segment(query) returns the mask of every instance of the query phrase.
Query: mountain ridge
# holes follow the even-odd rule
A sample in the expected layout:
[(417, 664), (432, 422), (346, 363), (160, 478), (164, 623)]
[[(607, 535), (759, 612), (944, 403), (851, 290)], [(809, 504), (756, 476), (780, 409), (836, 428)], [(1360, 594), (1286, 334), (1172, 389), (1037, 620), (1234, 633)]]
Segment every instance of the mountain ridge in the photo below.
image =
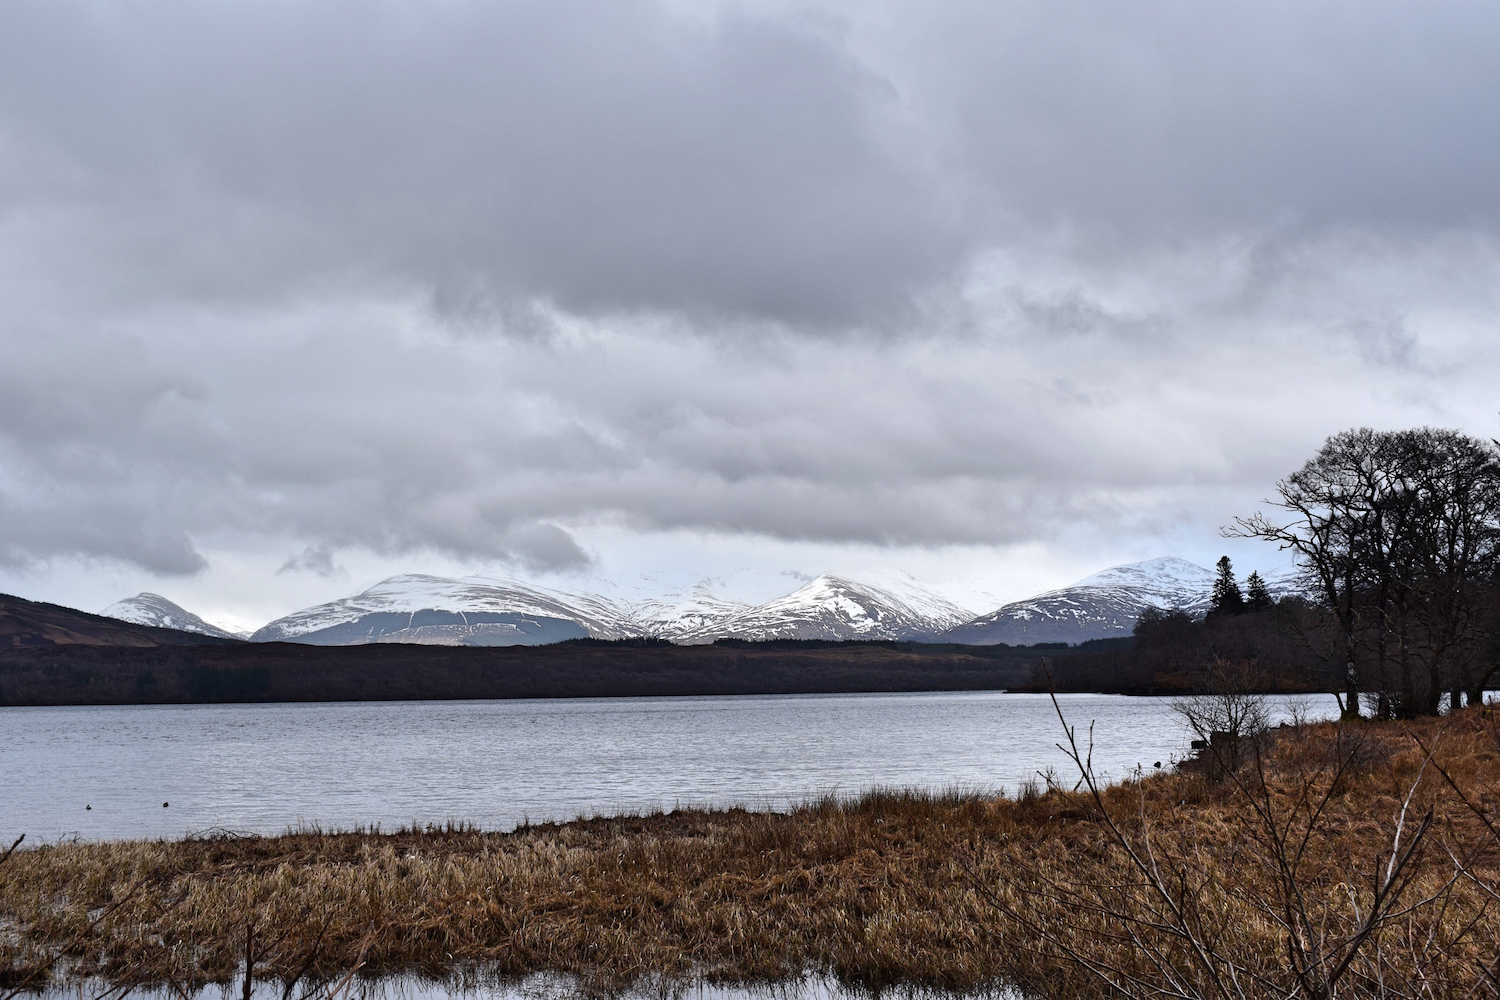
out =
[[(845, 574), (824, 573), (780, 597), (755, 605), (723, 596), (709, 578), (662, 598), (626, 601), (591, 593), (551, 589), (515, 579), (479, 577), (459, 579), (422, 574), (400, 574), (381, 580), (358, 594), (306, 608), (267, 623), (249, 637), (255, 642), (282, 641), (319, 645), (345, 645), (384, 642), (448, 645), (537, 645), (577, 638), (616, 639), (653, 636), (681, 644), (703, 644), (725, 637), (759, 642), (772, 639), (879, 640), (1025, 645), (1041, 642), (1077, 642), (1128, 635), (1145, 609), (1179, 610), (1198, 617), (1207, 611), (1214, 572), (1178, 557), (1159, 558), (1105, 568), (1066, 587), (1031, 596), (977, 616), (902, 573), (883, 573), (877, 583)], [(205, 635), (214, 627), (159, 596), (146, 594), (110, 606), (154, 623), (198, 623)], [(1291, 591), (1290, 582), (1279, 578), (1275, 590)]]
[[(1095, 639), (1123, 637), (1133, 634), (1135, 624), (1147, 609), (1182, 612), (1196, 618), (1205, 615), (1210, 608), (1215, 572), (1175, 556), (1113, 566), (1086, 577), (1071, 585), (1013, 602), (938, 635), (938, 640), (977, 645), (1003, 644), (1012, 645), (1059, 642), (1075, 644)], [(1278, 597), (1297, 591), (1292, 574), (1278, 574), (1268, 581), (1269, 590)]]
[(357, 595), (304, 609), (264, 625), (252, 635), (252, 641), (286, 641), (325, 645), (342, 645), (378, 641), (410, 641), (449, 645), (530, 645), (581, 637), (624, 638), (631, 634), (629, 615), (608, 599), (565, 594), (514, 581), (459, 580), (422, 574), (402, 574), (385, 579)]
[(889, 640), (914, 639), (932, 634), (934, 624), (962, 617), (963, 611), (933, 594), (927, 608), (919, 608), (888, 589), (831, 574), (822, 574), (785, 596), (745, 610), (698, 630), (688, 639), (703, 642), (721, 638), (736, 638), (754, 641), (770, 639), (874, 639)]

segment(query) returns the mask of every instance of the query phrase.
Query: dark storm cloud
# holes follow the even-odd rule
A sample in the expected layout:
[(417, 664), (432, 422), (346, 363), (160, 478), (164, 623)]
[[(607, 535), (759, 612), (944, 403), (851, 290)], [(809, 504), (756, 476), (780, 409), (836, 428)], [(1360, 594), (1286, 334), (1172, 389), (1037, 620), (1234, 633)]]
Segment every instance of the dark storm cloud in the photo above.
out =
[(678, 17), (648, 2), (588, 3), (564, 3), (23, 5), (8, 8), (0, 49), (4, 112), (21, 198), (75, 211), (73, 238), (91, 243), (127, 291), (251, 297), (328, 282), (388, 281), (430, 287), (451, 298), (472, 292), (541, 295), (577, 308), (704, 308), (799, 320), (845, 319), (886, 304), (951, 263), (957, 239), (918, 172), (886, 143), (891, 89), (832, 42), (798, 25), (727, 12), (703, 21)]
[(625, 2), (51, 2), (0, 8), (0, 562), (25, 564), (62, 556), (120, 560), (163, 573), (193, 572), (224, 538), (264, 539), (290, 572), (332, 573), (346, 547), (398, 555), (418, 548), (542, 569), (586, 566), (588, 526), (737, 533), (822, 542), (937, 546), (1038, 540), (1081, 524), (1143, 530), (1257, 496), (1325, 434), (1352, 423), (1459, 423), (1486, 412), (1500, 261), (1500, 63), (1489, 57), (1500, 13), (1486, 4), (1090, 3), (696, 6)]

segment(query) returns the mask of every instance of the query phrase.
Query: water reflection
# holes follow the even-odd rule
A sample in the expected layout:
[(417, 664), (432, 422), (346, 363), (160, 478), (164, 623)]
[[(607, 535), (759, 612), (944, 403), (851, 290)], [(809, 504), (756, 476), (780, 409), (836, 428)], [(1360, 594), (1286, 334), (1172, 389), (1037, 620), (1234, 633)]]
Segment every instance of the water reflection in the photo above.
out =
[(97, 980), (75, 981), (30, 994), (40, 1000), (243, 1000), (248, 996), (252, 1000), (871, 1000), (876, 997), (917, 1000), (1026, 1000), (1022, 993), (1002, 984), (962, 993), (907, 986), (887, 986), (877, 991), (822, 976), (808, 976), (774, 983), (722, 984), (693, 979), (654, 979), (621, 987), (555, 974), (539, 974), (520, 979), (497, 976), (476, 968), (465, 968), (440, 978), (412, 974), (369, 978), (351, 975), (315, 985), (253, 980), (248, 994), (241, 977), (225, 983), (191, 989), (176, 985), (149, 988), (113, 986)]

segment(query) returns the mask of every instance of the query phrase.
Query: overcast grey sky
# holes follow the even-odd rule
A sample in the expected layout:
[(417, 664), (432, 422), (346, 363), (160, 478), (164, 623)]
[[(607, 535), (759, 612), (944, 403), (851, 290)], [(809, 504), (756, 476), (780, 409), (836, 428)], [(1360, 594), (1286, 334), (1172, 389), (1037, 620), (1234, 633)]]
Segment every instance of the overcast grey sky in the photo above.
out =
[(891, 564), (984, 601), (1019, 596), (1125, 559), (1164, 554), (1273, 566), (1278, 558), (1216, 537), (1334, 432), (1350, 426), (1443, 425), (1494, 436), (1500, 407), (1500, 5), (1477, 2), (824, 2), (104, 0), (10, 0), (0, 18), (0, 590), (92, 608), (144, 588), (206, 615), (249, 625), (402, 570), (514, 573), (556, 583), (648, 577), (661, 587), (749, 568), (767, 574)]

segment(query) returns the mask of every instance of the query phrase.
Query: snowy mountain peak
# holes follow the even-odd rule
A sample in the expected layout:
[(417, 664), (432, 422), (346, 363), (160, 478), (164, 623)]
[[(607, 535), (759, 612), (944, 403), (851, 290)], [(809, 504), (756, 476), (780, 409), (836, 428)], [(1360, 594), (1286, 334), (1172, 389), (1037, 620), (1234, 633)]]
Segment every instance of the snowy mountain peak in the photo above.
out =
[(104, 616), (140, 625), (172, 629), (223, 638), (245, 638), (243, 636), (212, 625), (158, 594), (144, 592), (135, 596), (115, 602), (101, 612)]
[(968, 616), (962, 610), (930, 592), (916, 593), (914, 583), (903, 596), (887, 589), (833, 574), (822, 574), (787, 595), (723, 619), (693, 635), (684, 637), (689, 641), (709, 641), (721, 637), (751, 640), (794, 639), (847, 640), (852, 639), (893, 640), (918, 639), (962, 621)]
[(910, 618), (929, 618), (936, 622), (960, 622), (970, 617), (964, 610), (924, 588), (913, 579), (888, 576), (875, 583), (826, 572), (780, 600), (784, 602), (801, 601), (806, 602), (831, 601), (837, 604), (851, 599), (862, 604), (868, 602), (874, 607), (895, 608)]
[(1126, 586), (1177, 593), (1188, 590), (1211, 589), (1215, 575), (1213, 571), (1178, 557), (1161, 557), (1154, 559), (1111, 567), (1076, 582), (1071, 587)]
[(1005, 643), (1014, 645), (1047, 642), (1077, 643), (1091, 639), (1129, 636), (1142, 613), (1149, 608), (1171, 608), (1198, 615), (1207, 610), (1215, 573), (1180, 558), (1165, 557), (1107, 568), (1068, 587), (1011, 603), (942, 634), (941, 639), (966, 643)]

